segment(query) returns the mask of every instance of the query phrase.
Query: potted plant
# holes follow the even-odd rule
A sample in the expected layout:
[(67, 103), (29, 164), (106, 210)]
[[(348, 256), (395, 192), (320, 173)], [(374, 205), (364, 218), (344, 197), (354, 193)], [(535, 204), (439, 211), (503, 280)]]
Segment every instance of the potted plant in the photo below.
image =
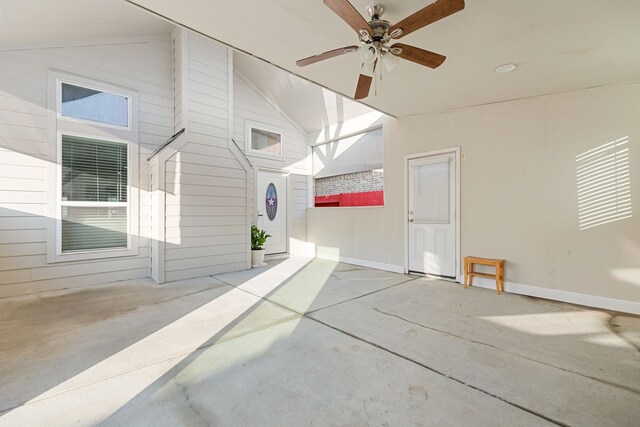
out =
[(251, 228), (251, 234), (252, 264), (252, 268), (260, 267), (265, 266), (264, 259), (265, 254), (264, 245), (268, 237), (272, 237), (264, 230), (260, 230), (257, 226), (253, 225)]

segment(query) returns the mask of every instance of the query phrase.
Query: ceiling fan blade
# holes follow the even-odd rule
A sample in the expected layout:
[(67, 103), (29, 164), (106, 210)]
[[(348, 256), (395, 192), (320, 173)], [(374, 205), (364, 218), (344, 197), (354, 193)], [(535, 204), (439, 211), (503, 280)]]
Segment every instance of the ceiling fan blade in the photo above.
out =
[(353, 45), (332, 50), (319, 54), (296, 61), (296, 64), (301, 67), (316, 63), (320, 61), (324, 60), (345, 54), (350, 53), (357, 51), (359, 47), (355, 45)]
[(465, 8), (465, 0), (438, 0), (406, 18), (389, 28), (388, 34), (392, 34), (397, 28), (403, 31), (398, 35), (392, 38), (398, 39), (425, 26), (444, 18)]
[(373, 78), (362, 74), (360, 74), (357, 85), (355, 94), (353, 99), (363, 99), (367, 97), (369, 93)]
[[(390, 47), (390, 52), (399, 57), (433, 69), (437, 68), (445, 61), (446, 57), (442, 55), (409, 45), (397, 43)], [(395, 53), (397, 47), (403, 50), (399, 53)]]
[(341, 18), (359, 34), (362, 29), (366, 30), (370, 36), (373, 32), (367, 21), (364, 18), (354, 7), (348, 0), (324, 0), (324, 4), (328, 6), (331, 9)]

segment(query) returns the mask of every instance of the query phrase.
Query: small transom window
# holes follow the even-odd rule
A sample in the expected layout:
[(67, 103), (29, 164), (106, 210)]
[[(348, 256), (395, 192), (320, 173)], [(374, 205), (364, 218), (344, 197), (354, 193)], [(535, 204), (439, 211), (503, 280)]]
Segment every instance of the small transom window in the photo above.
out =
[(255, 155), (270, 157), (281, 157), (283, 152), (283, 132), (277, 129), (264, 125), (248, 124), (247, 141), (247, 147), (248, 151)]
[(129, 127), (129, 97), (62, 82), (61, 87), (61, 116), (82, 120), (98, 122), (110, 125), (125, 127)]

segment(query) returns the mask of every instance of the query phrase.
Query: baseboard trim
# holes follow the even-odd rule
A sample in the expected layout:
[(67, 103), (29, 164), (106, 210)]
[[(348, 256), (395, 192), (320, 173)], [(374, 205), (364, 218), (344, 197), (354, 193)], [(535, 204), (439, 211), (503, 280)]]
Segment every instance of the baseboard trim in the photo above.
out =
[[(640, 302), (636, 302), (592, 295), (539, 287), (509, 282), (505, 282), (504, 285), (505, 292), (530, 296), (569, 303), (591, 307), (611, 310), (633, 314), (640, 315)], [(490, 279), (475, 277), (473, 280), (473, 286), (495, 290), (495, 281)]]
[(340, 256), (322, 255), (317, 255), (317, 259), (318, 258), (350, 264), (381, 270), (386, 271), (403, 274), (404, 272), (404, 266), (397, 265), (377, 262), (373, 261)]

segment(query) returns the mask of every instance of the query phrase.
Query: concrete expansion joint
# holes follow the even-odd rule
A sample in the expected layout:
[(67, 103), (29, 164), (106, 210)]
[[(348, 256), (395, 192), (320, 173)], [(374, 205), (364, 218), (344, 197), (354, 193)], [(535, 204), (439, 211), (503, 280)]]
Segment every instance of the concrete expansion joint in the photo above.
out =
[(447, 335), (459, 339), (476, 344), (488, 347), (522, 359), (537, 363), (556, 369), (601, 383), (610, 386), (630, 392), (637, 395), (640, 395), (640, 389), (637, 389), (603, 379), (591, 376), (546, 362), (504, 349), (491, 344), (465, 337), (440, 329), (425, 325), (421, 323), (410, 320), (395, 314), (386, 312), (377, 308), (373, 307), (373, 310), (381, 314), (396, 318), (413, 325)]
[(308, 318), (325, 326), (350, 337), (400, 358), (430, 371), (479, 392), (501, 401), (556, 425), (564, 427), (570, 427), (569, 425), (558, 420), (556, 420), (538, 412), (506, 399), (502, 397), (454, 377), (429, 366), (423, 363), (402, 354), (390, 349), (341, 329), (317, 319), (310, 317)]
[[(261, 300), (269, 302), (279, 307), (296, 314), (300, 316), (304, 316), (304, 313), (298, 312), (298, 311), (277, 302), (269, 299), (269, 295), (265, 296), (262, 296), (242, 288), (238, 285), (234, 285), (214, 276), (211, 276), (223, 283), (248, 294), (256, 297)], [(288, 319), (284, 321), (291, 320)], [(283, 322), (278, 322), (281, 323)]]
[[(269, 300), (269, 295), (263, 297), (228, 283), (216, 277), (217, 280), (253, 295), (263, 300), (300, 315), (305, 318), (315, 322), (364, 343), (379, 349), (437, 374), (501, 401), (545, 420), (559, 426), (568, 427), (570, 426), (560, 421), (556, 420), (497, 395), (465, 382), (459, 379), (446, 374), (438, 370), (409, 357), (373, 342), (336, 327), (311, 316), (312, 314), (324, 309), (351, 301), (388, 289), (392, 287), (401, 285), (418, 279), (418, 277), (412, 278), (402, 282), (348, 300), (307, 313), (300, 313), (278, 302)], [(271, 294), (275, 293), (272, 290)]]
[(195, 295), (202, 293), (208, 292), (214, 290), (218, 288), (218, 286), (214, 287), (210, 287), (198, 290), (181, 295), (180, 295), (163, 300), (153, 302), (145, 305), (146, 306), (152, 306), (161, 304), (186, 298)]
[(417, 276), (416, 278), (412, 278), (389, 286), (364, 294), (342, 301), (323, 307), (313, 310), (307, 312), (302, 315), (306, 315), (305, 316), (313, 314), (323, 310), (327, 309), (359, 299), (385, 290), (399, 286), (418, 279)]

